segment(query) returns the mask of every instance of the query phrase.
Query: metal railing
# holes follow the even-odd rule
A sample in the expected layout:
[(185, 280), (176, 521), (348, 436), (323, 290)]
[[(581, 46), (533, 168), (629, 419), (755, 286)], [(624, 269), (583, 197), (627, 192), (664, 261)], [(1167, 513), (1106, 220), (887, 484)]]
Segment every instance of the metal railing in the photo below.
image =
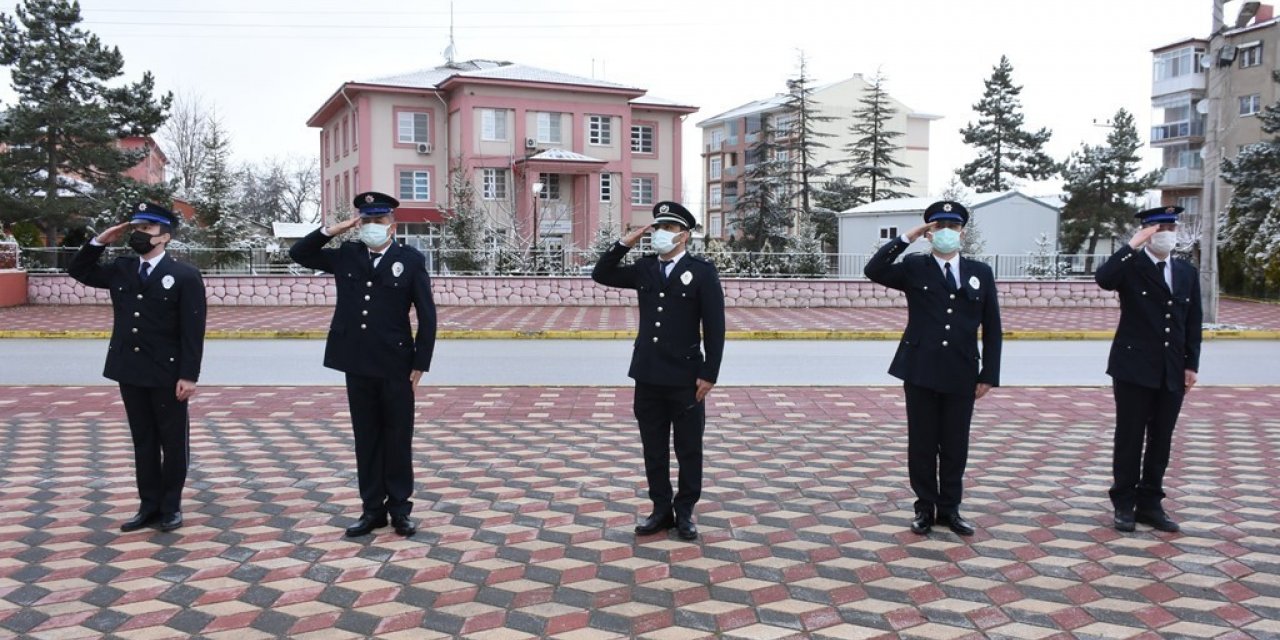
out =
[[(595, 250), (570, 248), (531, 250), (489, 249), (469, 252), (427, 248), (423, 250), (430, 273), (441, 275), (525, 276), (588, 276), (600, 255)], [(706, 255), (715, 263), (721, 275), (727, 277), (775, 277), (861, 280), (870, 253), (848, 254), (827, 253), (810, 255), (779, 252), (714, 251)], [(175, 257), (194, 265), (207, 275), (308, 275), (314, 272), (290, 261), (287, 250), (182, 248), (170, 250)], [(970, 256), (991, 266), (997, 279), (1088, 279), (1109, 254), (986, 254)], [(23, 248), (20, 257), (21, 267), (33, 273), (61, 273), (66, 272), (76, 248)], [(109, 249), (112, 255), (136, 255), (126, 249)], [(630, 261), (644, 253), (635, 249), (627, 256)]]
[(1200, 120), (1184, 121), (1168, 123), (1152, 126), (1151, 142), (1157, 142), (1170, 139), (1188, 137), (1204, 137), (1204, 122)]

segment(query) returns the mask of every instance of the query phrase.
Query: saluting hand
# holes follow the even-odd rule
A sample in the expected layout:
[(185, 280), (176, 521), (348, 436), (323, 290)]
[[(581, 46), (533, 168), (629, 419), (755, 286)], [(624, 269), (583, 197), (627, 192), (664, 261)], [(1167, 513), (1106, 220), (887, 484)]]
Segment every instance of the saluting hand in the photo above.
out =
[(909, 241), (913, 242), (923, 236), (926, 232), (934, 230), (938, 227), (936, 222), (927, 222), (907, 232), (906, 236)]
[(701, 379), (696, 379), (696, 389), (695, 398), (697, 402), (702, 402), (714, 386), (714, 383)]
[(113, 226), (107, 229), (98, 235), (96, 239), (100, 245), (111, 245), (121, 238), (130, 227), (130, 222), (126, 221)]
[(330, 226), (326, 230), (326, 234), (330, 236), (337, 236), (356, 226), (359, 222), (359, 216), (353, 215), (351, 218)]
[(1134, 234), (1128, 244), (1132, 249), (1137, 250), (1146, 244), (1159, 230), (1159, 225), (1153, 225), (1142, 228)]
[(181, 379), (177, 382), (176, 389), (176, 399), (180, 402), (185, 402), (194, 396), (198, 384), (194, 381)]
[(618, 241), (625, 246), (630, 247), (634, 247), (641, 237), (651, 229), (651, 226), (641, 226), (634, 229)]

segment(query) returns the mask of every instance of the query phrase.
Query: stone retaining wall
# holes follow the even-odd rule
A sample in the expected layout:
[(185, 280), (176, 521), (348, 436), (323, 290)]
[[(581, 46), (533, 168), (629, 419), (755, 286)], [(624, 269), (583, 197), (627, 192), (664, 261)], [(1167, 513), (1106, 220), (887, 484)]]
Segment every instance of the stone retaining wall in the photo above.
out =
[[(443, 276), (432, 279), (436, 303), (451, 306), (624, 306), (634, 304), (634, 293), (601, 286), (584, 277), (463, 277)], [(724, 279), (727, 307), (885, 307), (906, 306), (903, 294), (864, 280), (786, 279)], [(205, 276), (210, 305), (239, 306), (296, 306), (333, 305), (336, 291), (331, 276)], [(1117, 307), (1116, 294), (1102, 290), (1091, 281), (1006, 280), (998, 283), (1003, 307)], [(110, 304), (108, 291), (87, 287), (62, 274), (31, 274), (28, 281), (29, 304)]]

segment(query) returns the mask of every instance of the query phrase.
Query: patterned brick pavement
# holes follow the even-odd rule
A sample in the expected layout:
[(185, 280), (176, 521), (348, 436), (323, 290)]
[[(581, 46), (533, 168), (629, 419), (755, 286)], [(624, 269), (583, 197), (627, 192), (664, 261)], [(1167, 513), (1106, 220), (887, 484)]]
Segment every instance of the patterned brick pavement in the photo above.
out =
[[(440, 307), (440, 329), (458, 332), (509, 331), (533, 333), (555, 331), (635, 331), (637, 318), (635, 309), (630, 307)], [(906, 308), (728, 308), (727, 329), (740, 332), (801, 331), (844, 331), (899, 332), (906, 323)], [(332, 307), (209, 307), (209, 330), (215, 332), (262, 331), (318, 333), (326, 330), (332, 314)], [(111, 316), (109, 305), (61, 306), (31, 305), (0, 309), (0, 331), (109, 331)], [(1004, 308), (1002, 318), (1005, 331), (1112, 331), (1118, 319), (1118, 308), (1030, 308)], [(1280, 330), (1280, 305), (1226, 299), (1221, 302), (1220, 323), (1240, 328), (1273, 331)]]
[(175, 533), (117, 531), (134, 507), (128, 432), (113, 388), (6, 387), (0, 398), (0, 636), (159, 638), (444, 638), (793, 638), (1037, 638), (1280, 637), (1280, 534), (1274, 509), (1280, 501), (1280, 388), (1201, 387), (1192, 393), (1177, 438), (1168, 505), (1185, 526), (1179, 535), (1111, 530), (1107, 505), (1111, 404), (1106, 388), (1001, 388), (980, 403), (976, 416), (965, 510), (981, 529), (968, 541), (943, 531), (919, 538), (906, 532), (910, 499), (904, 474), (905, 430), (900, 388), (733, 388), (715, 391), (708, 409), (706, 493), (698, 512), (703, 539), (689, 544), (661, 534), (636, 540), (629, 529), (646, 505), (629, 389), (593, 387), (423, 388), (416, 442), (418, 535), (406, 541), (387, 530), (353, 541), (340, 535), (359, 505), (343, 390), (328, 387), (203, 389), (193, 406), (193, 467), (186, 496), (187, 526)]

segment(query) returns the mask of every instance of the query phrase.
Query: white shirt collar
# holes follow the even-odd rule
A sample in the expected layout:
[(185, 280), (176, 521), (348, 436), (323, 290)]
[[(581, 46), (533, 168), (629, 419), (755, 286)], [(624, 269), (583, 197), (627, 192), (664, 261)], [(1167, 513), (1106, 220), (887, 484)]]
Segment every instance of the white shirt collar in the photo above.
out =
[(1162, 259), (1156, 256), (1145, 246), (1142, 251), (1150, 258), (1153, 263), (1158, 265), (1160, 262), (1164, 262), (1166, 266), (1165, 269), (1169, 268), (1172, 260), (1172, 255)]
[(142, 260), (140, 257), (140, 266), (142, 262), (146, 262), (150, 264), (149, 271), (153, 271), (164, 258), (167, 254), (167, 251), (161, 251), (158, 255), (148, 260)]
[[(667, 267), (670, 268), (680, 260), (683, 258), (687, 251), (682, 251), (669, 260)], [(660, 263), (664, 260), (659, 256)]]
[(958, 278), (959, 270), (959, 260), (960, 256), (958, 252), (949, 260), (944, 260), (935, 254), (931, 254), (937, 264), (939, 269), (945, 271), (945, 264), (952, 264), (952, 271)]

